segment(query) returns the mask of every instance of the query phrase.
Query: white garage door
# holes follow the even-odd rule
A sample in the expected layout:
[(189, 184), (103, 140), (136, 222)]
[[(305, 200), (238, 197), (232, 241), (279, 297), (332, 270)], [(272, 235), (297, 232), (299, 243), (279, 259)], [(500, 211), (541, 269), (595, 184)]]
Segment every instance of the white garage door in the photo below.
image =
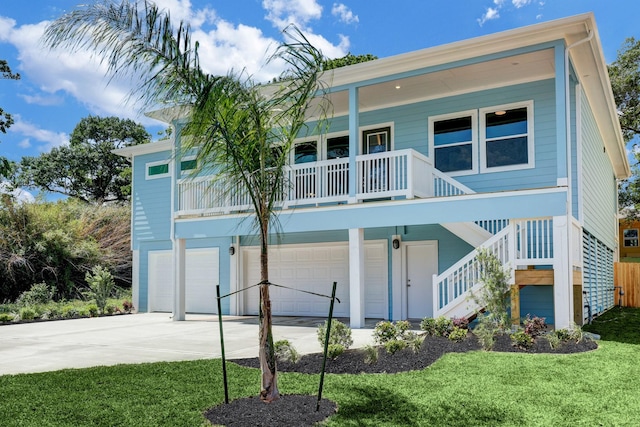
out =
[[(187, 249), (185, 255), (185, 291), (186, 295), (185, 307), (187, 313), (217, 313), (216, 286), (219, 282), (219, 248), (207, 248), (205, 249)], [(173, 307), (173, 290), (174, 276), (172, 251), (149, 251), (149, 311), (171, 312)]]
[[(270, 248), (269, 259), (269, 278), (272, 283), (304, 291), (330, 296), (333, 282), (337, 282), (336, 296), (341, 302), (334, 305), (334, 317), (349, 317), (349, 284), (348, 243), (323, 243), (321, 244), (285, 245)], [(374, 318), (387, 318), (387, 268), (386, 241), (365, 242), (365, 317)], [(278, 287), (272, 286), (270, 290), (273, 315), (312, 316), (328, 316), (330, 299)], [(245, 288), (260, 282), (259, 249), (254, 247), (243, 248), (243, 280)], [(257, 286), (244, 293), (245, 314), (258, 315), (259, 294)]]

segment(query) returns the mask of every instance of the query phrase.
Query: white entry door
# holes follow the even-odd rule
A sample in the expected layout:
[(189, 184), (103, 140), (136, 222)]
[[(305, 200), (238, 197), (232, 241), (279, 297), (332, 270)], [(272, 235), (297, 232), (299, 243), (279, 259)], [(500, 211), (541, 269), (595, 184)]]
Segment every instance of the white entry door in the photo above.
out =
[(420, 319), (433, 316), (433, 299), (432, 276), (438, 273), (438, 251), (437, 242), (409, 242), (405, 244), (405, 258), (406, 262), (405, 269), (405, 281), (407, 301), (407, 317), (413, 319)]

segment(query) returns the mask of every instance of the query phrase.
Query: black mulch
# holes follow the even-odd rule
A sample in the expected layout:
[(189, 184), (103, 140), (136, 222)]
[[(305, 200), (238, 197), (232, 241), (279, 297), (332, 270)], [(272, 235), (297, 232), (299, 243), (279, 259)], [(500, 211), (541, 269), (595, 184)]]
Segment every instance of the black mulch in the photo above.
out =
[[(323, 399), (320, 406), (320, 411), (316, 412), (317, 396), (285, 395), (278, 400), (269, 404), (262, 403), (258, 397), (240, 399), (211, 408), (205, 413), (205, 417), (215, 425), (238, 426), (310, 426), (329, 417), (337, 411), (337, 405), (333, 402)], [(376, 363), (369, 364), (365, 363), (366, 352), (362, 349), (348, 350), (336, 358), (327, 360), (325, 373), (340, 374), (381, 373), (396, 373), (426, 368), (447, 353), (461, 353), (482, 348), (474, 334), (470, 334), (463, 342), (453, 342), (446, 338), (426, 336), (419, 353), (407, 348), (390, 355), (382, 348), (378, 348), (378, 359)], [(543, 353), (558, 353), (567, 354), (588, 351), (597, 348), (597, 343), (589, 340), (563, 342), (553, 350), (546, 339), (536, 339), (533, 346), (527, 350), (514, 347), (508, 334), (497, 337), (492, 350), (502, 352)], [(322, 354), (316, 353), (302, 356), (297, 363), (278, 361), (278, 371), (283, 372), (296, 372), (310, 374), (319, 374), (322, 366)], [(258, 358), (246, 358), (229, 361), (247, 367), (259, 368)]]

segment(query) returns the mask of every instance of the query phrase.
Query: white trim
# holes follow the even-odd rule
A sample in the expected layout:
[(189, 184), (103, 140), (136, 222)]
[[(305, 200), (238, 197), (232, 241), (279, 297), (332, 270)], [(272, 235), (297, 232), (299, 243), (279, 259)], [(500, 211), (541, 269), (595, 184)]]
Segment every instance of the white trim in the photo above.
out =
[[(156, 179), (167, 178), (171, 176), (171, 160), (164, 160), (160, 161), (149, 162), (145, 163), (145, 180), (151, 180)], [(163, 165), (167, 165), (167, 171), (166, 173), (151, 175), (149, 173), (149, 168), (156, 166), (160, 166)]]
[(576, 99), (576, 174), (578, 214), (578, 221), (582, 227), (584, 224), (584, 199), (583, 188), (584, 184), (583, 173), (583, 148), (582, 115), (582, 101), (583, 93), (581, 84), (577, 84), (575, 89)]
[[(140, 250), (133, 250), (132, 253), (132, 302), (135, 311), (139, 311), (140, 293)], [(148, 289), (147, 292), (147, 312), (149, 312), (149, 305)], [(148, 269), (148, 262), (147, 267)], [(148, 272), (147, 275), (148, 278)]]
[[(450, 113), (433, 116), (428, 117), (428, 134), (429, 156), (435, 168), (435, 150), (434, 125), (435, 122), (471, 116), (472, 136), (471, 142), (472, 148), (472, 168), (469, 170), (454, 171), (448, 172), (443, 172), (450, 176), (458, 176), (469, 175), (478, 173), (478, 110), (476, 109)], [(470, 142), (462, 142), (462, 143), (448, 144), (444, 146), (466, 145)]]
[(403, 255), (403, 248), (402, 235), (391, 235), (391, 242), (397, 238), (400, 242), (400, 246), (398, 249), (394, 249), (392, 244), (389, 246), (391, 254), (391, 263), (392, 275), (391, 279), (392, 299), (392, 305), (391, 320), (395, 321), (403, 319), (402, 306), (402, 279), (403, 275), (402, 271)]
[(139, 155), (150, 154), (165, 151), (170, 151), (174, 143), (174, 138), (173, 134), (169, 139), (153, 142), (125, 147), (111, 151), (115, 154), (125, 157), (131, 158), (134, 156)]
[[(480, 173), (486, 173), (499, 172), (526, 169), (535, 168), (535, 147), (534, 124), (534, 104), (532, 100), (514, 103), (487, 107), (479, 109), (479, 129), (480, 135), (479, 139), (480, 149)], [(527, 164), (522, 164), (494, 167), (486, 167), (486, 145), (487, 141), (486, 134), (486, 114), (500, 110), (509, 110), (523, 107), (527, 107), (527, 134), (512, 135), (509, 137), (527, 136), (528, 160)], [(493, 138), (489, 140), (499, 140), (507, 138)]]

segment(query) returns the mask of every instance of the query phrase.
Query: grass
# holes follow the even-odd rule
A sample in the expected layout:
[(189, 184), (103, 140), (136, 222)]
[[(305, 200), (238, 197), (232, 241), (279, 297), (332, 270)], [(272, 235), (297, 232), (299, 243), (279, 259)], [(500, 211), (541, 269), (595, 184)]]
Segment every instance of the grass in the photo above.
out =
[[(338, 402), (339, 413), (328, 421), (327, 426), (366, 426), (573, 425), (636, 425), (640, 415), (640, 380), (640, 365), (637, 361), (640, 341), (640, 309), (613, 309), (586, 328), (603, 336), (598, 351), (572, 355), (538, 355), (479, 352), (447, 355), (425, 370), (399, 374), (349, 375), (327, 375), (323, 396)], [(0, 418), (5, 426), (198, 426), (207, 425), (201, 414), (204, 410), (223, 401), (220, 359), (190, 362), (127, 365), (0, 377)], [(230, 398), (258, 395), (259, 371), (228, 364)], [(280, 373), (280, 389), (285, 393), (316, 394), (319, 379), (317, 375)]]

